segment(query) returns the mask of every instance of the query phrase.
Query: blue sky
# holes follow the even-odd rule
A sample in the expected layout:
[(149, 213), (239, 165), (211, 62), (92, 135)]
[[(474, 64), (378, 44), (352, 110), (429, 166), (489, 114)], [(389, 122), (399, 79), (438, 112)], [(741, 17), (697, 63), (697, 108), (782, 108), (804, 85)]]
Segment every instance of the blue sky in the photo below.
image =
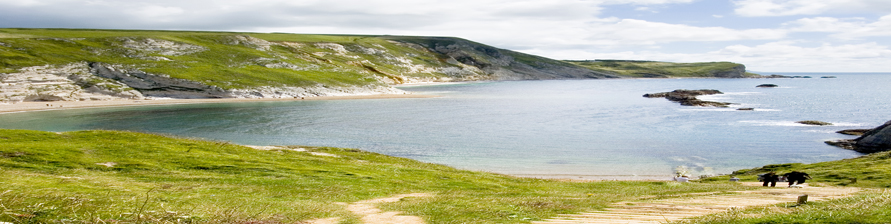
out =
[(495, 46), (557, 59), (625, 59), (682, 62), (717, 61), (731, 61), (745, 64), (749, 70), (765, 72), (891, 72), (891, 0), (560, 0), (538, 1), (514, 0), (461, 0), (439, 1), (403, 0), (259, 0), (252, 1), (210, 0), (132, 0), (128, 1), (100, 0), (0, 0), (0, 27), (200, 30), (340, 34), (380, 34), (460, 37)]

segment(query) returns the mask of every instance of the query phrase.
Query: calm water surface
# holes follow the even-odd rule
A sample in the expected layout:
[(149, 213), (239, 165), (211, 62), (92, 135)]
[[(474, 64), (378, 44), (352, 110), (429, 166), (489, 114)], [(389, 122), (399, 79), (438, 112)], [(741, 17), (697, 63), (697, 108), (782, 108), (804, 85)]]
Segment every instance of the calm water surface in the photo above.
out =
[[(468, 169), (529, 176), (551, 175), (573, 178), (615, 179), (660, 178), (670, 177), (678, 166), (684, 166), (693, 175), (719, 173), (777, 163), (807, 163), (855, 157), (860, 154), (825, 145), (822, 141), (850, 137), (833, 133), (842, 129), (875, 127), (890, 119), (891, 74), (795, 74), (815, 76), (811, 79), (643, 79), (500, 82), (401, 87), (416, 93), (441, 96), (436, 98), (276, 102), (154, 106), (0, 114), (0, 128), (64, 131), (94, 129), (130, 130), (144, 132), (166, 133), (255, 145), (303, 145), (349, 147)], [(700, 99), (738, 103), (734, 108), (710, 108), (684, 107), (666, 100), (640, 97), (646, 93), (670, 91), (676, 89), (718, 89), (726, 94), (704, 97)], [(833, 126), (807, 126), (794, 123), (801, 120), (820, 120), (837, 124)], [(755, 88), (764, 83), (778, 84), (780, 88)], [(736, 111), (737, 107), (755, 107), (756, 111)], [(836, 75), (836, 79), (816, 78), (824, 75)]]

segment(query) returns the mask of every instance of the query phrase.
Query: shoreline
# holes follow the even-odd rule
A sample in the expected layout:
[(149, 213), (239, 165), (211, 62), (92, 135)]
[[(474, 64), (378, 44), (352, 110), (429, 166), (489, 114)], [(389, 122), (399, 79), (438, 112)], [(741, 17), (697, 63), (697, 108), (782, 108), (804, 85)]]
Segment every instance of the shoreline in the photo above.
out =
[(192, 104), (219, 103), (260, 102), (308, 101), (329, 100), (381, 99), (420, 98), (432, 98), (439, 97), (435, 95), (413, 94), (386, 94), (364, 95), (332, 96), (323, 96), (296, 98), (231, 98), (177, 99), (159, 99), (125, 100), (121, 99), (101, 101), (50, 101), (28, 102), (6, 103), (0, 103), (0, 114), (30, 112), (41, 111), (96, 108), (161, 105)]

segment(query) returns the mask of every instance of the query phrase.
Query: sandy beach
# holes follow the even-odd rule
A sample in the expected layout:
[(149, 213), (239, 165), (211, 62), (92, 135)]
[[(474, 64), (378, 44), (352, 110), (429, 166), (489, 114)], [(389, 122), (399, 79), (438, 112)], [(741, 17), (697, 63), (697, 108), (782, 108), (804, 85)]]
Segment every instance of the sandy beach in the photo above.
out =
[(434, 95), (412, 94), (379, 94), (377, 95), (330, 96), (309, 97), (299, 98), (262, 98), (258, 99), (246, 98), (199, 99), (156, 99), (134, 100), (83, 101), (66, 101), (34, 102), (0, 103), (0, 114), (7, 113), (54, 110), (107, 107), (156, 105), (191, 104), (218, 103), (253, 102), (288, 101), (317, 100), (341, 100), (364, 99), (383, 99), (406, 98), (423, 98), (438, 97)]

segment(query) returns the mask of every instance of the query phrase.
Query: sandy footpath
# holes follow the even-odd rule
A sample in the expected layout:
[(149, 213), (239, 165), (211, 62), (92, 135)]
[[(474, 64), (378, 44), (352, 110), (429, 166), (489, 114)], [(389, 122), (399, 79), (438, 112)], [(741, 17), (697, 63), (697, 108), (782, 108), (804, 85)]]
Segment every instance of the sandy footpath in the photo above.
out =
[(35, 111), (86, 108), (111, 107), (130, 106), (153, 105), (193, 104), (210, 103), (256, 102), (291, 101), (314, 100), (340, 100), (363, 99), (382, 99), (405, 98), (425, 98), (438, 97), (433, 95), (413, 94), (380, 94), (378, 95), (333, 96), (308, 97), (300, 98), (267, 98), (257, 99), (235, 98), (211, 99), (161, 99), (139, 100), (119, 100), (97, 101), (68, 101), (34, 102), (0, 103), (0, 114), (5, 113)]

